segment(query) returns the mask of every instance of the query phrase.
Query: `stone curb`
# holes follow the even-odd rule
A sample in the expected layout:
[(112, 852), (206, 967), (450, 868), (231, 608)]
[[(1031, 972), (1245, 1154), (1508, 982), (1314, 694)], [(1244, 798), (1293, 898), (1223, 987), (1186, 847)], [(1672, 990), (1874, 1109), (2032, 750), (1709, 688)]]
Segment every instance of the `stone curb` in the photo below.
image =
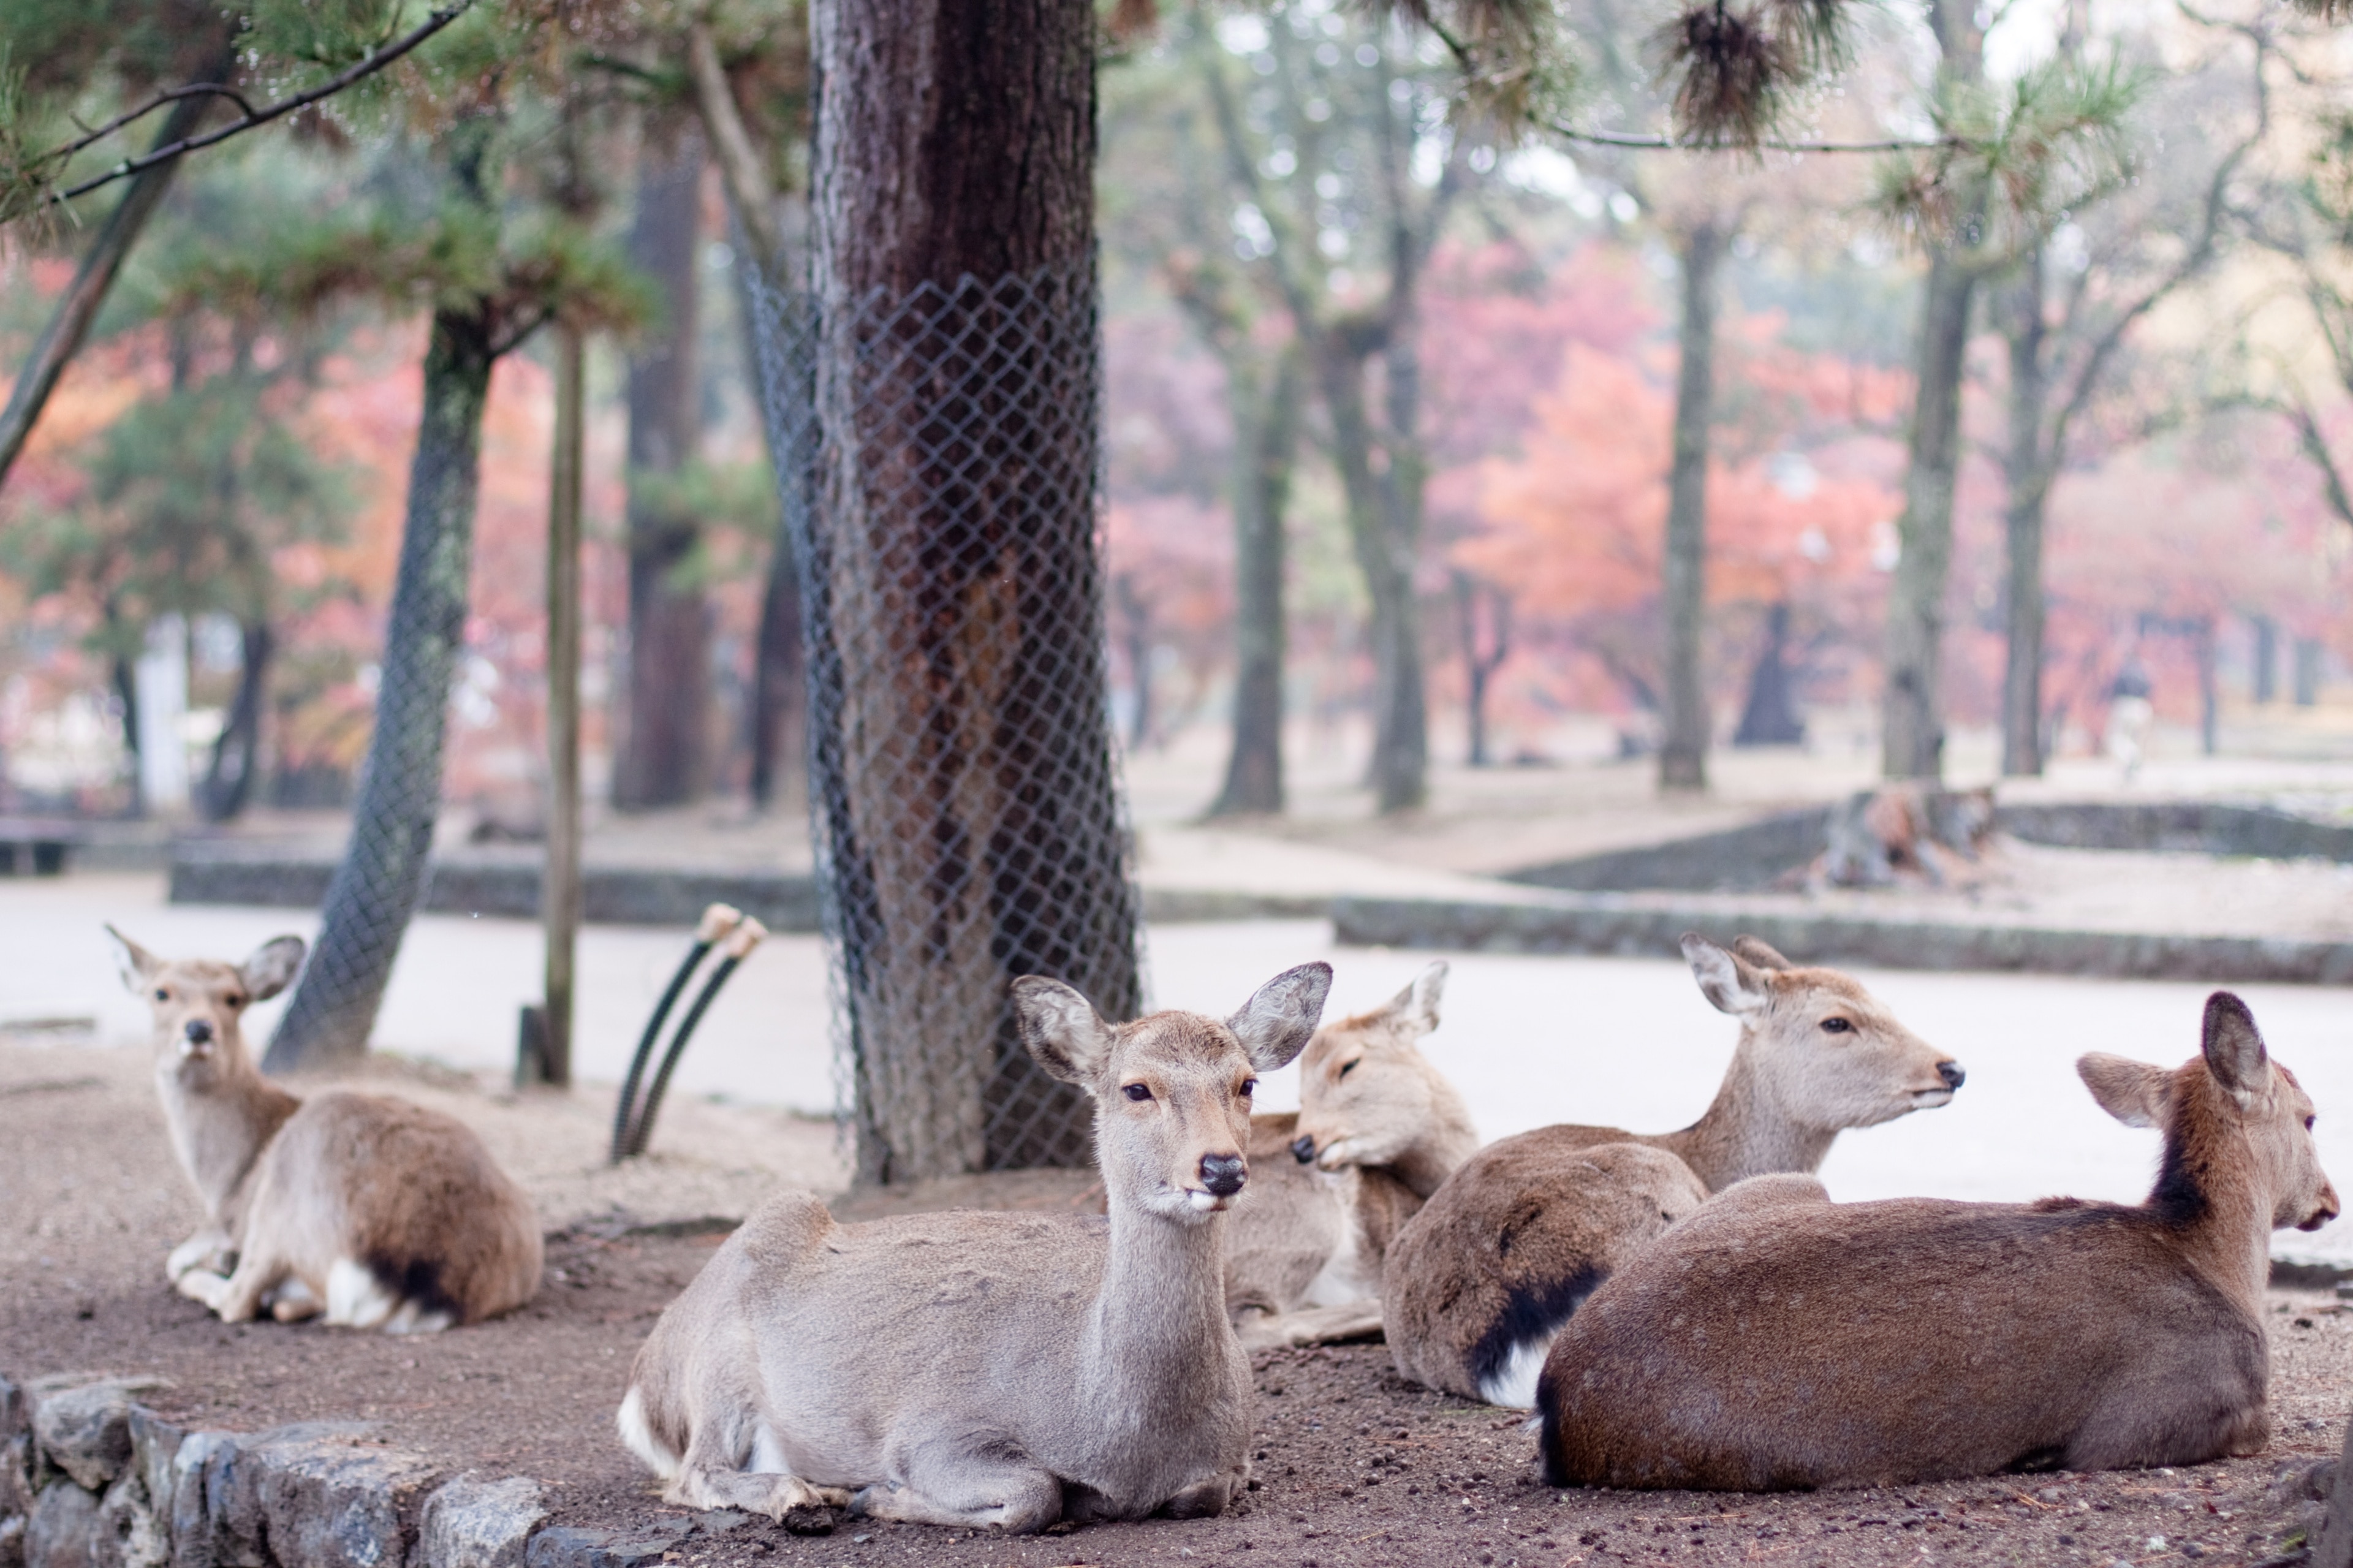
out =
[(1913, 970), (2012, 972), (2230, 983), (2353, 984), (2353, 943), (2276, 938), (2073, 930), (1803, 913), (1717, 903), (1684, 905), (1660, 895), (1566, 894), (1535, 904), (1349, 898), (1333, 903), (1335, 937), (1343, 944), (1518, 953), (1676, 956), (1680, 933), (1694, 929), (1720, 937), (1750, 934), (1805, 962), (1833, 962)]
[(491, 1480), (443, 1474), (430, 1459), (378, 1442), (367, 1423), (301, 1423), (255, 1434), (185, 1430), (130, 1397), (153, 1383), (74, 1374), (21, 1384), (0, 1375), (0, 1568), (627, 1568), (659, 1556), (699, 1526), (689, 1520), (649, 1533), (550, 1529), (540, 1484), (522, 1477)]

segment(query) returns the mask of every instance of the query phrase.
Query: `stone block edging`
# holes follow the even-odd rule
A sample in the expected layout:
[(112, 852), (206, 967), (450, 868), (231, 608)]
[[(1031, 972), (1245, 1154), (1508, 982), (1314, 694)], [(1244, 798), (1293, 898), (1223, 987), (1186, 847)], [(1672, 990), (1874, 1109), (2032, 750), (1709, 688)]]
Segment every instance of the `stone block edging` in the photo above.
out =
[[(526, 1568), (534, 1536), (602, 1537), (606, 1531), (548, 1531), (542, 1489), (529, 1479), (445, 1475), (434, 1461), (377, 1441), (367, 1423), (305, 1422), (257, 1433), (187, 1430), (132, 1398), (153, 1383), (69, 1374), (20, 1384), (0, 1375), (0, 1568)], [(659, 1555), (660, 1549), (632, 1554), (617, 1537), (606, 1562), (619, 1568)]]
[(1726, 941), (1735, 934), (1752, 934), (1803, 962), (1840, 963), (1930, 971), (1975, 970), (2227, 983), (2353, 984), (2353, 943), (2284, 938), (2057, 929), (1695, 905), (1685, 907), (1652, 895), (1637, 901), (1620, 894), (1566, 895), (1536, 904), (1351, 898), (1334, 900), (1335, 937), (1344, 944), (1518, 953), (1672, 957), (1682, 932), (1693, 929)]

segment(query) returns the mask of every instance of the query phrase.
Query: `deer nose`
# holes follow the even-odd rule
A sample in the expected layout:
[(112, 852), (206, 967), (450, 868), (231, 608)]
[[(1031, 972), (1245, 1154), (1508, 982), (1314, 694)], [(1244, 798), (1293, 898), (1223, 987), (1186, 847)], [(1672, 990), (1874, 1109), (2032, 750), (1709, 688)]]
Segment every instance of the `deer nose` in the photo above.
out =
[(1208, 1154), (1200, 1161), (1200, 1173), (1204, 1186), (1212, 1194), (1219, 1197), (1230, 1196), (1240, 1191), (1246, 1180), (1246, 1163), (1240, 1154)]
[(1966, 1072), (1955, 1060), (1946, 1060), (1937, 1064), (1938, 1073), (1949, 1089), (1958, 1089), (1966, 1080)]
[(185, 1035), (191, 1043), (199, 1045), (207, 1044), (213, 1040), (215, 1032), (211, 1022), (204, 1018), (190, 1019), (185, 1026)]
[(1289, 1147), (1296, 1161), (1303, 1164), (1312, 1163), (1315, 1157), (1314, 1141), (1312, 1136), (1303, 1135), (1293, 1142)]

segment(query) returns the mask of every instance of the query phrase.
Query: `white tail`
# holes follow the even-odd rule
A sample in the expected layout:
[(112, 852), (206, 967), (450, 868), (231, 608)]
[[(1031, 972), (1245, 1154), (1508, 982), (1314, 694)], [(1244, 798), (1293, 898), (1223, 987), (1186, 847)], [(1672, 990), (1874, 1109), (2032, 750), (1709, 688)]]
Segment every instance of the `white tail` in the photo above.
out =
[(1172, 1011), (1111, 1026), (1072, 989), (1040, 978), (1016, 981), (1013, 995), (1026, 1046), (1043, 1068), (1092, 1094), (1110, 1223), (1072, 1215), (961, 1211), (840, 1226), (806, 1193), (774, 1199), (733, 1236), (659, 1321), (638, 1356), (617, 1421), (625, 1441), (666, 1482), (664, 1497), (686, 1508), (745, 1508), (780, 1518), (791, 1509), (847, 1503), (877, 1518), (1028, 1531), (1071, 1519), (1216, 1514), (1241, 1489), (1249, 1471), (1250, 1365), (1222, 1310), (1223, 1217), (1249, 1176), (1245, 1152), (1254, 1075), (1290, 1061), (1308, 1041), (1329, 984), (1328, 967), (1311, 963), (1276, 977), (1228, 1022)]
[(1687, 933), (1682, 947), (1705, 997), (1741, 1023), (1740, 1041), (1714, 1103), (1692, 1128), (1642, 1136), (1614, 1128), (1564, 1124), (1505, 1139), (1477, 1152), (1403, 1228), (1390, 1250), (1385, 1301), (1388, 1339), (1399, 1373), (1432, 1387), (1519, 1408), (1533, 1403), (1535, 1374), (1554, 1337), (1599, 1283), (1715, 1191), (1756, 1173), (1817, 1170), (1841, 1129), (1867, 1126), (1948, 1101), (1965, 1077), (1952, 1058), (1918, 1038), (1852, 978), (1831, 968), (1799, 968), (1761, 942), (1744, 937), (1728, 949)]
[(453, 1119), (398, 1099), (334, 1090), (303, 1101), (266, 1080), (248, 1055), (240, 1027), (247, 1007), (283, 989), (301, 964), (305, 944), (290, 935), (266, 944), (242, 964), (161, 959), (109, 927), (126, 985), (149, 1002), (155, 1024), (157, 1087), (176, 1152), (206, 1207), (207, 1223), (172, 1253), (165, 1268), (176, 1288), (232, 1322), (268, 1311), (283, 1322), (318, 1315), (332, 1324), (398, 1332), (427, 1331), (509, 1311), (535, 1293), (543, 1265), (542, 1237), (529, 1199), (507, 1178), (472, 1131)]

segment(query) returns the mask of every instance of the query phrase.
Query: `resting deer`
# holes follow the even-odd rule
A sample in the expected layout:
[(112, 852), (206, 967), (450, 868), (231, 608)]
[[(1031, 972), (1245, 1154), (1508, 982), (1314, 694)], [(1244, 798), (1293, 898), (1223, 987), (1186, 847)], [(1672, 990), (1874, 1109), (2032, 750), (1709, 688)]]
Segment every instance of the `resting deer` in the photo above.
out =
[(1386, 1251), (1399, 1227), (1478, 1147), (1477, 1134), (1460, 1096), (1418, 1049), (1418, 1041), (1436, 1028), (1447, 965), (1438, 961), (1383, 1006), (1322, 1026), (1302, 1054), (1301, 1110), (1252, 1118), (1249, 1154), (1261, 1176), (1228, 1225), (1228, 1308), (1246, 1345), (1300, 1344), (1368, 1335), (1382, 1327), (1379, 1296)]
[(177, 1289), (229, 1321), (246, 1321), (266, 1308), (280, 1322), (323, 1314), (326, 1323), (395, 1332), (427, 1331), (494, 1316), (524, 1303), (538, 1289), (543, 1243), (532, 1205), (470, 1130), (450, 1117), (395, 1098), (333, 1089), (302, 1100), (265, 1079), (247, 1050), (240, 1028), (246, 1008), (281, 991), (301, 965), (305, 943), (290, 935), (269, 942), (243, 963), (163, 960), (108, 926), (126, 986), (149, 1001), (155, 1026), (157, 1087), (174, 1149), (206, 1208), (206, 1224), (170, 1255), (165, 1271)]
[(2201, 1056), (2174, 1071), (2096, 1053), (2080, 1058), (2077, 1070), (2101, 1107), (2128, 1125), (2161, 1128), (2164, 1152), (2154, 1191), (2139, 1206), (2059, 1198), (2021, 1205), (1912, 1199), (1835, 1205), (1811, 1178), (1760, 1177), (1718, 1197), (1599, 1289), (1552, 1350), (1538, 1393), (1546, 1474), (1555, 1485), (1740, 1489), (1902, 1484), (2012, 1470), (2094, 1469), (2186, 1464), (2260, 1451), (2267, 1439), (2267, 1346), (2261, 1317), (2272, 1229), (2316, 1229), (2339, 1212), (2312, 1140), (2313, 1104), (2289, 1072), (2271, 1061), (2244, 1003), (2218, 992), (2206, 1004)]
[(1874, 1125), (1950, 1100), (1965, 1078), (1956, 1061), (1916, 1037), (1853, 979), (1833, 969), (1795, 966), (1765, 943), (1744, 936), (1728, 950), (1689, 932), (1681, 944), (1704, 996), (1741, 1024), (1740, 1040), (1715, 1101), (1693, 1127), (1656, 1136), (1580, 1125), (1552, 1126), (1501, 1141), (1476, 1153), (1399, 1232), (1388, 1253), (1385, 1308), (1387, 1336), (1399, 1373), (1428, 1385), (1500, 1405), (1528, 1407), (1550, 1342), (1599, 1283), (1712, 1194), (1752, 1174), (1817, 1170), (1841, 1130)]
[(1071, 987), (1036, 976), (1015, 981), (1011, 994), (1025, 1047), (1044, 1069), (1092, 1094), (1108, 1217), (964, 1211), (839, 1226), (814, 1194), (785, 1194), (754, 1214), (664, 1313), (638, 1355), (617, 1419), (624, 1443), (665, 1481), (665, 1498), (686, 1508), (744, 1508), (781, 1519), (791, 1509), (844, 1505), (879, 1518), (1023, 1532), (1070, 1521), (1218, 1514), (1246, 1482), (1249, 1466), (1250, 1370), (1223, 1307), (1224, 1215), (1245, 1186), (1250, 1099), (1257, 1075), (1293, 1060), (1312, 1036), (1330, 982), (1329, 966), (1313, 963), (1277, 975), (1227, 1022), (1172, 1010), (1113, 1026)]

